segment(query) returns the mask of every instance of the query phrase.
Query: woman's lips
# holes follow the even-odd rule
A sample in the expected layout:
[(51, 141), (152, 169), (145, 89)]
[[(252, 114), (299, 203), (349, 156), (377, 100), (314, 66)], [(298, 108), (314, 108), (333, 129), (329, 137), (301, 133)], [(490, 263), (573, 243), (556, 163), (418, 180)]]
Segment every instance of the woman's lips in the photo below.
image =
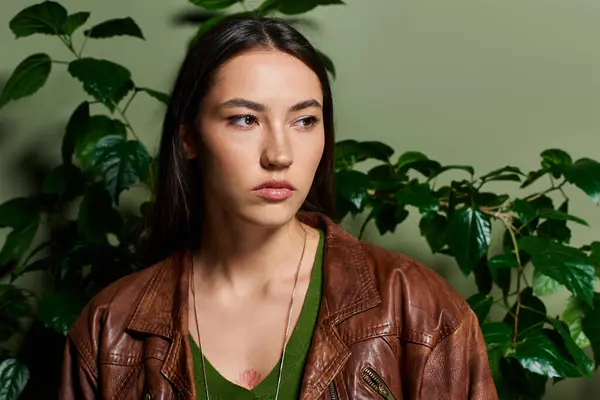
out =
[(253, 189), (253, 192), (258, 196), (264, 199), (272, 201), (282, 201), (287, 199), (293, 196), (295, 189), (291, 183), (287, 181), (283, 180), (270, 180), (264, 182)]

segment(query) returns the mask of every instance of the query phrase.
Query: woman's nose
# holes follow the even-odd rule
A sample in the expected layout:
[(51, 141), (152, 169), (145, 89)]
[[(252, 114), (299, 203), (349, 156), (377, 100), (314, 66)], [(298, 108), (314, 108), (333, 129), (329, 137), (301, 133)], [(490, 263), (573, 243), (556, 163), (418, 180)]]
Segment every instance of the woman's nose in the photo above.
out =
[(266, 169), (281, 169), (289, 167), (293, 162), (293, 150), (287, 133), (282, 129), (267, 131), (266, 136), (265, 144), (261, 158), (261, 165)]

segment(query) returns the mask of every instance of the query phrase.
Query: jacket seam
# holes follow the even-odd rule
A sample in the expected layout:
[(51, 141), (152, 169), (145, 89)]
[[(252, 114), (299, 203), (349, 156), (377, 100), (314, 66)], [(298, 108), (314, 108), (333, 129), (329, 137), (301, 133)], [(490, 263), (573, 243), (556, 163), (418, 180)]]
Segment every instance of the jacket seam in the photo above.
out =
[[(423, 373), (425, 372), (427, 368), (432, 357), (431, 356), (436, 349), (441, 345), (443, 341), (452, 336), (463, 324), (465, 320), (463, 320), (465, 319), (461, 320), (457, 327), (448, 334), (442, 337), (436, 344), (432, 349), (432, 352), (430, 353), (424, 366)], [(422, 378), (419, 388), (419, 393), (422, 393), (423, 383), (424, 385), (424, 381)]]
[(77, 335), (72, 330), (69, 334), (72, 340), (79, 357), (83, 362), (94, 379), (97, 380), (98, 376), (98, 369), (93, 365), (95, 364), (89, 361), (93, 359), (92, 353), (90, 349), (84, 341)]
[(122, 399), (126, 393), (126, 389), (130, 386), (131, 382), (136, 375), (138, 374), (142, 367), (143, 366), (139, 365), (135, 368), (132, 368), (129, 374), (127, 374), (116, 392), (117, 394), (116, 398), (118, 399)]

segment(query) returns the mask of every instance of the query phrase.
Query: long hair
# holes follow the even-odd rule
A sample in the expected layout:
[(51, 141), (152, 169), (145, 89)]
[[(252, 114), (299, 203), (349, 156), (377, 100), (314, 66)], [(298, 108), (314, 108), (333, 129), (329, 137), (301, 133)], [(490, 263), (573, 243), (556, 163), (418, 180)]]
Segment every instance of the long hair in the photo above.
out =
[(320, 212), (331, 217), (334, 212), (333, 168), (334, 158), (334, 129), (332, 95), (327, 73), (318, 54), (306, 38), (283, 20), (272, 18), (245, 18), (226, 20), (215, 26), (191, 46), (179, 71), (172, 92), (162, 129), (158, 158), (158, 175), (154, 197), (154, 205), (149, 227), (149, 234), (144, 258), (150, 263), (157, 262), (177, 250), (194, 247), (199, 244), (203, 223), (204, 208), (201, 177), (196, 166), (197, 160), (188, 160), (183, 150), (179, 132), (180, 126), (193, 126), (201, 102), (213, 83), (215, 74), (222, 65), (234, 56), (253, 49), (271, 49), (287, 53), (299, 59), (315, 73), (320, 81), (323, 98), (323, 118), (325, 137), (324, 151), (316, 172), (312, 186), (301, 210)]

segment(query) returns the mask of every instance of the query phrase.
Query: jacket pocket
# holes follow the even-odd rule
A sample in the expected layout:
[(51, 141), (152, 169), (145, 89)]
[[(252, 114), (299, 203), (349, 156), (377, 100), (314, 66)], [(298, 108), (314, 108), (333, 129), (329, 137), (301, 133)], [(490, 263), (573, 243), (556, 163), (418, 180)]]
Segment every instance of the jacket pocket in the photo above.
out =
[(389, 400), (397, 400), (394, 396), (391, 391), (380, 376), (370, 367), (367, 367), (362, 370), (361, 375), (362, 380), (372, 389), (377, 393), (384, 399)]

